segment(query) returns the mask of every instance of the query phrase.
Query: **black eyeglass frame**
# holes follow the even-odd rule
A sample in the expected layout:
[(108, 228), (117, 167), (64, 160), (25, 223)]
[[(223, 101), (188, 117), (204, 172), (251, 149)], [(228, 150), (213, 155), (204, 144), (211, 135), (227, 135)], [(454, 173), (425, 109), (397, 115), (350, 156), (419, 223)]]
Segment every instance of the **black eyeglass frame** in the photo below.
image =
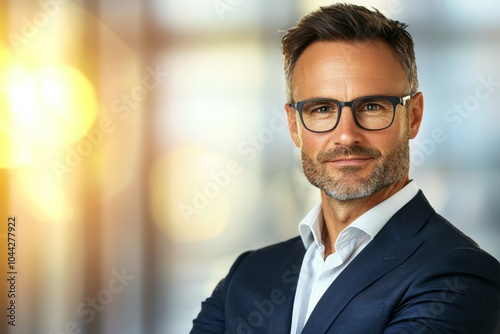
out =
[[(300, 101), (295, 103), (296, 102), (289, 103), (289, 105), (298, 111), (301, 121), (303, 125), (308, 131), (316, 133), (323, 133), (333, 131), (337, 127), (341, 117), (342, 107), (346, 106), (351, 108), (351, 112), (356, 125), (362, 129), (369, 131), (380, 131), (389, 128), (393, 124), (395, 117), (396, 111), (396, 107), (400, 104), (405, 106), (407, 102), (415, 95), (413, 94), (402, 96), (403, 97), (395, 96), (391, 96), (377, 95), (367, 96), (361, 97), (351, 101), (342, 102), (334, 99), (322, 98), (317, 98)], [(390, 124), (385, 127), (378, 129), (371, 129), (363, 127), (359, 122), (356, 116), (356, 114), (352, 106), (361, 100), (365, 99), (386, 99), (393, 103), (393, 115)], [(339, 110), (337, 119), (335, 123), (331, 129), (321, 131), (317, 131), (309, 129), (305, 123), (303, 118), (302, 111), (303, 107), (306, 103), (318, 101), (332, 102), (336, 104)]]

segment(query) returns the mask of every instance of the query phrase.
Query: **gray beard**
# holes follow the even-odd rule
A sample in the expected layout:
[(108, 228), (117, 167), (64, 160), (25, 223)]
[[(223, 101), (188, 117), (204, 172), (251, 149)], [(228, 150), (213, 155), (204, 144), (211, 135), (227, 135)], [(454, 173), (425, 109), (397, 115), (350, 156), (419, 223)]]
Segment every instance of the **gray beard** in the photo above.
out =
[[(332, 198), (341, 201), (355, 200), (369, 196), (378, 191), (400, 180), (409, 169), (409, 139), (408, 134), (403, 138), (383, 157), (379, 150), (366, 148), (360, 146), (342, 147), (326, 151), (320, 153), (315, 161), (301, 150), (302, 162), (302, 167), (305, 175), (311, 184), (323, 191)], [(351, 155), (375, 158), (375, 167), (372, 173), (364, 179), (360, 177), (354, 180), (349, 180), (349, 177), (355, 176), (357, 172), (361, 171), (363, 167), (349, 166), (343, 166), (338, 169), (342, 175), (338, 179), (334, 179), (329, 175), (325, 165), (325, 161), (332, 160), (340, 157), (344, 157)]]

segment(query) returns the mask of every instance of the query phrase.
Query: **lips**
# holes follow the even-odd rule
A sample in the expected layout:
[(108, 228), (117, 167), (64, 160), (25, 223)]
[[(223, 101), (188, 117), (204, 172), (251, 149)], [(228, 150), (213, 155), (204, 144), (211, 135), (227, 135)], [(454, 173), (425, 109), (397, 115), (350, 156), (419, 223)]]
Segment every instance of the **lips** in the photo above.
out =
[(361, 165), (369, 161), (374, 159), (374, 157), (358, 156), (347, 156), (349, 157), (344, 157), (338, 158), (331, 160), (326, 161), (330, 163), (337, 165)]
[(317, 162), (327, 162), (337, 164), (343, 164), (364, 163), (370, 160), (379, 158), (381, 155), (380, 151), (372, 148), (368, 148), (357, 146), (353, 146), (351, 147), (338, 147), (334, 149), (320, 152), (317, 158)]
[(367, 160), (371, 159), (374, 157), (358, 156), (352, 156), (348, 157), (343, 157), (328, 161), (331, 162), (337, 162), (350, 161)]

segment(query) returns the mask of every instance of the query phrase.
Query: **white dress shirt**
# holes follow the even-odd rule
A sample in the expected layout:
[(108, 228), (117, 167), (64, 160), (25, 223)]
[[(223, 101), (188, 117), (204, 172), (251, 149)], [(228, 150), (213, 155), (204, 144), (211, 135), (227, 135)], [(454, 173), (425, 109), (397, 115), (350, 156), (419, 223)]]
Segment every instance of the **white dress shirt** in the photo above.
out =
[(324, 260), (324, 252), (325, 248), (321, 238), (323, 225), (323, 214), (320, 202), (315, 206), (299, 224), (299, 232), (306, 250), (299, 276), (293, 308), (291, 334), (300, 334), (307, 320), (318, 302), (328, 288), (338, 276), (377, 234), (394, 214), (406, 204), (419, 192), (415, 182), (412, 181), (392, 196), (366, 212), (341, 231), (335, 243), (335, 251)]

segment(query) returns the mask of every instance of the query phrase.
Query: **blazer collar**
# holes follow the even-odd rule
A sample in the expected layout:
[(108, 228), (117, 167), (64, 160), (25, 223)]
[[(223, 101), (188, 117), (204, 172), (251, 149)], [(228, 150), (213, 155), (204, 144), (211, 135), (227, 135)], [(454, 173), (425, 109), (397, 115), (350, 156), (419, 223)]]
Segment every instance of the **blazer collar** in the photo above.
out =
[(288, 256), (275, 272), (277, 273), (271, 281), (270, 284), (274, 293), (278, 293), (284, 301), (282, 304), (276, 306), (270, 319), (269, 328), (269, 333), (280, 334), (289, 334), (291, 329), (292, 313), (294, 300), (300, 269), (305, 252), (305, 249), (302, 241), (300, 237), (296, 237), (293, 243)]
[(422, 244), (422, 239), (415, 237), (431, 216), (435, 212), (430, 205), (421, 191), (417, 195), (391, 218), (381, 231), (377, 235), (349, 265), (342, 272), (327, 290), (314, 309), (305, 325), (302, 334), (318, 334), (325, 333), (352, 298), (375, 281), (398, 266), (411, 256)]

